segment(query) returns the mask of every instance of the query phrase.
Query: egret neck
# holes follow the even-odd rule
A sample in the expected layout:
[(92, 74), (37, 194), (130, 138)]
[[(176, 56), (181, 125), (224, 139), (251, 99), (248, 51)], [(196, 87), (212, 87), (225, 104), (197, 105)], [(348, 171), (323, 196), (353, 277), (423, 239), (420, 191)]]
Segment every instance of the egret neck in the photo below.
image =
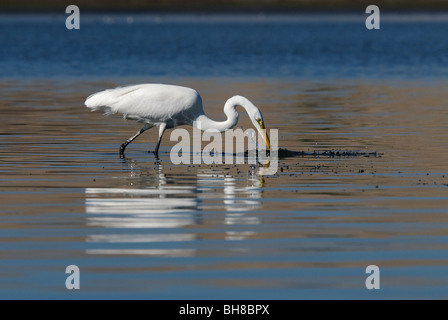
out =
[(226, 121), (215, 121), (206, 116), (205, 114), (199, 115), (195, 121), (195, 125), (197, 129), (204, 130), (216, 130), (220, 132), (223, 132), (232, 128), (236, 126), (238, 119), (239, 114), (236, 110), (236, 106), (241, 106), (246, 109), (246, 110), (250, 116), (249, 112), (253, 104), (249, 100), (241, 96), (234, 96), (226, 101), (224, 108), (224, 112), (227, 117)]

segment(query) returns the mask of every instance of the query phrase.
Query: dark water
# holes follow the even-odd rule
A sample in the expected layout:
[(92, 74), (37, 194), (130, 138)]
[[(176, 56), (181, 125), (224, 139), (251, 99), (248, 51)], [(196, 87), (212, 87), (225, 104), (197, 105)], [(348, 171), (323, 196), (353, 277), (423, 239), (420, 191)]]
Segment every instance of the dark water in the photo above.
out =
[(241, 15), (237, 16), (193, 15), (168, 16), (164, 15), (95, 15), (81, 14), (81, 30), (69, 30), (65, 29), (65, 14), (41, 16), (0, 16), (0, 77), (34, 77), (75, 76), (98, 77), (136, 76), (229, 77), (302, 77), (311, 78), (334, 77), (338, 78), (427, 77), (444, 77), (448, 70), (448, 39), (448, 16), (443, 14), (383, 15), (381, 30), (368, 31), (365, 26), (366, 14), (362, 13), (358, 15)]
[[(233, 17), (163, 16), (139, 17), (115, 16), (113, 21), (100, 15), (83, 18), (80, 31), (66, 31), (63, 17), (3, 16), (0, 23), (0, 115), (0, 298), (281, 299), (327, 299), (448, 298), (448, 137), (446, 22), (443, 16), (431, 20), (425, 16), (385, 19), (380, 31), (367, 32), (362, 17), (338, 16)], [(106, 88), (141, 82), (170, 82), (196, 88), (201, 92), (207, 112), (212, 118), (223, 119), (222, 107), (226, 99), (238, 92), (259, 105), (268, 127), (279, 129), (279, 146), (307, 154), (279, 159), (279, 171), (271, 177), (247, 165), (172, 165), (168, 154), (173, 144), (166, 133), (162, 142), (160, 164), (148, 150), (153, 148), (157, 136), (152, 129), (128, 147), (126, 160), (118, 158), (118, 145), (140, 128), (138, 124), (90, 112), (82, 105), (87, 95)], [(65, 288), (65, 267), (76, 264), (81, 270), (81, 290), (70, 291)], [(381, 272), (381, 290), (366, 290), (366, 266), (377, 265)], [(382, 153), (382, 157), (331, 157), (311, 154), (331, 150)], [(239, 126), (252, 126), (242, 111)]]

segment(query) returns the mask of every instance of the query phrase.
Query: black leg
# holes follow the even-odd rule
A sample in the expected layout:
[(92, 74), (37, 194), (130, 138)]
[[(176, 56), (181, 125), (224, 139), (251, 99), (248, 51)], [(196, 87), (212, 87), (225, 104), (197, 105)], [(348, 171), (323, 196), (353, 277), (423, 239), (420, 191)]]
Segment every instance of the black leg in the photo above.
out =
[(154, 125), (146, 124), (145, 124), (143, 128), (140, 130), (133, 136), (120, 146), (120, 151), (119, 149), (120, 157), (120, 158), (124, 158), (124, 152), (128, 144), (129, 144), (144, 132), (152, 127)]
[(163, 134), (166, 128), (166, 124), (164, 123), (162, 123), (159, 127), (159, 136), (158, 140), (154, 153), (157, 158), (158, 158), (158, 152), (160, 145)]

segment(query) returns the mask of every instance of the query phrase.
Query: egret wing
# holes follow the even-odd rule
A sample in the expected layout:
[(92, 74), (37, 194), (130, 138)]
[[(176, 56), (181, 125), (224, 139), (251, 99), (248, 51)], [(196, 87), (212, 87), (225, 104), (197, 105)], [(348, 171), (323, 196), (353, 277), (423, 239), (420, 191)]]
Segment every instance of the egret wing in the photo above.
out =
[(187, 124), (194, 120), (199, 114), (203, 113), (202, 108), (202, 102), (198, 93), (192, 89), (178, 86), (158, 84), (143, 84), (106, 90), (93, 94), (87, 98), (85, 105), (93, 110), (101, 110), (108, 114), (122, 113), (126, 118), (154, 123), (161, 122), (173, 122), (177, 124)]

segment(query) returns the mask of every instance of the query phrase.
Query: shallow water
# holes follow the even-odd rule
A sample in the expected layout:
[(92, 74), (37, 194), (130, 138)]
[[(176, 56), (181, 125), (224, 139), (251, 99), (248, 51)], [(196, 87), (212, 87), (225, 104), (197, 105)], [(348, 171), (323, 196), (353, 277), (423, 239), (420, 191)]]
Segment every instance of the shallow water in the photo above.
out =
[[(82, 15), (80, 31), (65, 30), (65, 15), (0, 15), (0, 287), (1, 299), (24, 298), (268, 299), (327, 299), (448, 298), (448, 181), (447, 36), (448, 21), (447, 14), (383, 15), (381, 30), (366, 31), (362, 15), (171, 15)], [(92, 113), (82, 105), (88, 95), (107, 88), (144, 82), (162, 82), (189, 86), (201, 92), (208, 116), (223, 121), (222, 105), (230, 96), (241, 93), (261, 108), (268, 129), (279, 129), (279, 145), (295, 155), (280, 158), (278, 173), (268, 176), (249, 165), (173, 165), (168, 154), (174, 144), (168, 131), (163, 138), (158, 162), (149, 151), (155, 146), (156, 134), (151, 129), (127, 148), (126, 159), (119, 159), (118, 146), (138, 130), (140, 125), (114, 116), (107, 118), (99, 113)], [(65, 286), (67, 265), (77, 265), (81, 272), (81, 290), (69, 291)], [(381, 290), (366, 290), (366, 269), (370, 264), (380, 267)], [(252, 125), (242, 110), (239, 125), (247, 129)], [(348, 151), (352, 156), (336, 156)]]
[[(169, 132), (162, 140), (160, 164), (147, 151), (154, 146), (156, 135), (151, 130), (129, 146), (126, 160), (118, 157), (118, 145), (140, 128), (138, 124), (88, 111), (82, 104), (86, 96), (101, 89), (124, 84), (100, 80), (10, 80), (0, 82), (2, 125), (0, 129), (0, 238), (0, 297), (8, 298), (284, 299), (333, 298), (447, 298), (448, 232), (448, 184), (446, 136), (448, 119), (446, 81), (427, 83), (415, 81), (390, 82), (347, 80), (332, 81), (278, 80), (249, 81), (245, 80), (176, 78), (176, 82), (199, 89), (211, 117), (220, 118), (223, 103), (234, 91), (243, 92), (261, 108), (268, 128), (279, 128), (279, 146), (296, 151), (345, 150), (382, 153), (381, 157), (335, 157), (306, 155), (279, 159), (279, 173), (265, 177), (248, 165), (171, 165), (168, 152), (175, 142), (169, 141)], [(81, 289), (75, 292), (65, 289), (65, 267), (74, 264), (81, 269)], [(366, 266), (374, 264), (381, 269), (381, 289), (372, 291), (365, 288)], [(242, 115), (240, 125), (250, 127), (248, 118)], [(143, 80), (135, 77), (133, 84)]]

